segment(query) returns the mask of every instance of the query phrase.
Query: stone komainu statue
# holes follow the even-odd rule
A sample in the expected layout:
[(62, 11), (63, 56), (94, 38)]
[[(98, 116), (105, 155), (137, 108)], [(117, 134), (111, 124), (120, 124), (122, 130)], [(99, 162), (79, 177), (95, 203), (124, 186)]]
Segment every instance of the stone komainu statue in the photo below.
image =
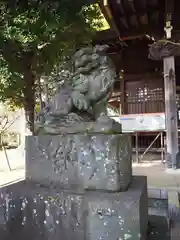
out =
[(71, 75), (70, 79), (64, 83), (64, 84), (61, 88), (52, 99), (51, 103), (43, 109), (43, 110), (39, 115), (44, 117), (44, 122), (38, 125), (41, 126), (57, 129), (57, 128), (62, 127), (74, 126), (74, 124), (91, 121), (96, 121), (101, 115), (106, 116), (106, 111), (108, 99), (111, 94), (113, 90), (113, 86), (116, 79), (116, 72), (111, 60), (106, 53), (108, 46), (104, 45), (97, 45), (94, 47), (89, 47), (83, 48), (76, 52), (72, 58), (74, 66), (74, 71)]
[(72, 79), (72, 83), (74, 87), (72, 97), (74, 105), (77, 109), (87, 111), (92, 110), (92, 114), (96, 119), (102, 112), (106, 112), (106, 107), (108, 98), (112, 92), (116, 76), (116, 73), (110, 58), (107, 56), (106, 51), (109, 46), (103, 45), (104, 46), (98, 45), (93, 48), (85, 48), (78, 51), (74, 56), (74, 63), (75, 71), (74, 75)]

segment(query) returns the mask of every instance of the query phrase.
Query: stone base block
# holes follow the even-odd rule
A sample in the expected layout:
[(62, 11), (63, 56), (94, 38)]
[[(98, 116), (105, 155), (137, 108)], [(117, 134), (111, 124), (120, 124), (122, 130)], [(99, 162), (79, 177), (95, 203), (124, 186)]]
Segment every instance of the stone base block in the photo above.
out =
[(148, 210), (147, 187), (146, 177), (135, 177), (131, 186), (128, 191), (117, 193), (102, 193), (94, 191), (89, 191), (82, 194), (79, 194), (68, 191), (58, 191), (36, 186), (34, 184), (20, 183), (8, 187), (1, 192), (0, 205), (0, 215), (0, 236), (6, 235), (6, 240), (21, 239), (34, 239), (43, 240), (47, 239), (56, 240), (62, 239), (71, 240), (93, 240), (97, 239), (110, 240), (124, 240), (128, 239), (137, 240), (145, 240), (148, 223)]
[(84, 189), (112, 191), (126, 190), (130, 184), (132, 179), (132, 166), (131, 157), (132, 153), (131, 140), (131, 136), (124, 134), (98, 134), (94, 135), (90, 134), (68, 134), (64, 135), (60, 135), (52, 136), (48, 135), (44, 136), (28, 136), (26, 139), (26, 176), (29, 181), (40, 184), (44, 186), (53, 187), (53, 186), (65, 189), (75, 189), (84, 190)]
[(2, 217), (0, 224), (0, 236), (4, 236), (3, 240), (12, 240), (17, 239), (30, 240), (34, 239), (41, 240), (60, 240), (58, 239), (67, 240), (84, 240), (85, 232), (85, 218), (84, 197), (83, 195), (66, 192), (59, 192), (27, 183), (18, 183), (13, 186), (8, 187), (1, 192), (0, 199), (0, 213)]
[(98, 239), (109, 240), (113, 239), (122, 240), (131, 239), (133, 240), (146, 239), (147, 230), (148, 222), (148, 207), (147, 186), (146, 177), (135, 177), (131, 186), (128, 191), (114, 194), (95, 194), (94, 196), (90, 194), (88, 197), (88, 213), (86, 221), (87, 230), (86, 235), (86, 239), (91, 240)]

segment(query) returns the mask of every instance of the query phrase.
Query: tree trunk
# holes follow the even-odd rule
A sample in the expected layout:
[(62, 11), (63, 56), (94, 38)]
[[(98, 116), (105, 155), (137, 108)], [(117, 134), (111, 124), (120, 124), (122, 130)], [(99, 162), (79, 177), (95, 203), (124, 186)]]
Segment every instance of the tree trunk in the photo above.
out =
[(40, 77), (37, 78), (38, 86), (38, 91), (40, 106), (40, 112), (44, 107), (44, 105), (42, 95), (42, 91), (43, 93), (40, 79)]
[(35, 115), (34, 111), (35, 107), (35, 75), (31, 69), (27, 69), (24, 73), (24, 105), (26, 120), (26, 129), (28, 129), (33, 136), (34, 133), (34, 121)]

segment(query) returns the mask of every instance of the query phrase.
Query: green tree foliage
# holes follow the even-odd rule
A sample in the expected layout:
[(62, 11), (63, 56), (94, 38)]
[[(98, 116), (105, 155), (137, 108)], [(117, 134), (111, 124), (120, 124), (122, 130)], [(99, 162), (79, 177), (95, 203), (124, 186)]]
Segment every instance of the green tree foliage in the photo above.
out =
[(0, 35), (0, 100), (7, 101), (12, 104), (17, 106), (21, 105), (25, 107), (26, 114), (30, 129), (33, 133), (36, 82), (43, 74), (48, 75), (52, 70), (54, 65), (70, 56), (74, 50), (89, 42), (95, 29), (100, 28), (102, 24), (102, 19), (98, 5), (85, 6), (85, 0), (26, 0), (9, 0), (0, 2), (0, 24), (1, 28)]

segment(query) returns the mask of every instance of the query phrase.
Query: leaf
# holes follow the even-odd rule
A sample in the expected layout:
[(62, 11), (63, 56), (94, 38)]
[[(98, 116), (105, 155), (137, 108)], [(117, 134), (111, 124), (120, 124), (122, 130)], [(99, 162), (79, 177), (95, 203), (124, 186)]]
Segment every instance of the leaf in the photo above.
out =
[[(85, 0), (80, 0), (76, 1), (72, 0), (26, 0), (8, 0), (0, 3), (0, 24), (1, 28), (0, 37), (0, 100), (4, 101), (16, 106), (22, 106), (28, 90), (30, 97), (36, 88), (35, 83), (32, 83), (31, 87), (27, 84), (30, 79), (24, 78), (28, 71), (33, 75), (39, 77), (43, 75), (52, 75), (55, 69), (63, 63), (79, 48), (91, 42), (91, 39), (97, 28), (100, 28), (102, 24), (102, 14), (97, 4), (95, 5), (85, 6)], [(31, 102), (29, 102), (29, 108), (32, 110)]]

